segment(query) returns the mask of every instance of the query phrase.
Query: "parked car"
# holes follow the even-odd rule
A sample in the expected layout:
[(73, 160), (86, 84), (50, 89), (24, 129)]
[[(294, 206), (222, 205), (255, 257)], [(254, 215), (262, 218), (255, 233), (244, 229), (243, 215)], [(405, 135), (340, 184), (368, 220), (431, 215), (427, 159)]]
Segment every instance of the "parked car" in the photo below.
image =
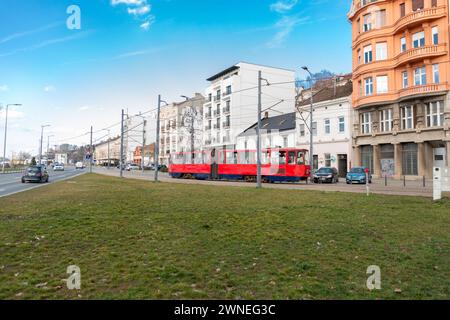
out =
[(331, 183), (335, 183), (339, 182), (338, 172), (336, 168), (324, 167), (322, 167), (314, 173), (314, 183), (321, 183), (326, 182)]
[(21, 180), (22, 183), (31, 182), (36, 182), (45, 183), (49, 182), (49, 176), (47, 171), (45, 167), (37, 165), (38, 166), (31, 166), (26, 169), (23, 174)]
[[(363, 167), (354, 167), (347, 173), (346, 178), (346, 183), (348, 184), (357, 183), (362, 184), (366, 184), (366, 171), (370, 172), (367, 168)], [(372, 183), (372, 176), (369, 172), (369, 183)]]
[(64, 171), (65, 169), (64, 170), (64, 165), (60, 163), (55, 163), (53, 166), (53, 171)]
[(84, 163), (82, 162), (77, 162), (75, 166), (75, 167), (77, 170), (80, 169), (81, 169), (81, 170), (85, 168), (84, 165)]
[(141, 169), (139, 165), (135, 164), (129, 164), (126, 166), (126, 170), (129, 171), (139, 170)]

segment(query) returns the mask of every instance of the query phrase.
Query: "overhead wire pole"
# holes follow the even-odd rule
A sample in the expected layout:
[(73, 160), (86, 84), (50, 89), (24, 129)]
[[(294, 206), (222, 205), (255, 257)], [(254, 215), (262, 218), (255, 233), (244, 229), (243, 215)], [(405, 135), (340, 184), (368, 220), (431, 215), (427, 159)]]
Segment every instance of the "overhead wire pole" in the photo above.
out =
[(21, 106), (21, 104), (7, 104), (6, 107), (5, 122), (5, 126), (4, 143), (2, 167), (2, 173), (6, 172), (5, 171), (6, 153), (7, 135), (8, 117), (8, 112), (9, 106)]
[(146, 134), (146, 130), (147, 120), (144, 119), (143, 124), (143, 131), (142, 142), (141, 159), (141, 167), (143, 174), (145, 170), (145, 163), (144, 165), (145, 157), (145, 146), (146, 140), (145, 136)]
[(261, 71), (258, 71), (258, 110), (257, 115), (258, 119), (257, 124), (257, 188), (262, 188), (261, 169), (261, 119), (262, 97), (261, 99), (262, 93), (262, 75)]
[(89, 169), (91, 174), (92, 173), (93, 157), (94, 157), (93, 152), (93, 126), (91, 126), (90, 133), (90, 169)]
[(124, 109), (122, 109), (121, 118), (121, 135), (120, 154), (120, 159), (119, 163), (120, 169), (120, 176), (122, 179), (123, 175), (123, 162), (124, 144)]
[(51, 125), (41, 125), (41, 136), (40, 141), (39, 158), (39, 165), (43, 164), (42, 163), (43, 144), (43, 132), (45, 127), (49, 127)]
[(309, 150), (310, 156), (310, 181), (313, 182), (314, 180), (314, 165), (313, 134), (314, 129), (313, 126), (313, 102), (314, 104), (313, 97), (313, 76), (308, 67), (304, 66), (302, 69), (308, 72), (310, 76), (310, 152)]

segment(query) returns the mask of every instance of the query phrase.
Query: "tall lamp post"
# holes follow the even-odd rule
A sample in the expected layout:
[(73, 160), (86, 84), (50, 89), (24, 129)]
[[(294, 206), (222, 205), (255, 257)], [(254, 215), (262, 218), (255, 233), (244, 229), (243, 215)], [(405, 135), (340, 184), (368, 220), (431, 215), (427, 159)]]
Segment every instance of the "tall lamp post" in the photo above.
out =
[(160, 120), (161, 104), (164, 103), (166, 107), (169, 104), (161, 99), (161, 95), (158, 95), (158, 100), (157, 119), (156, 132), (155, 153), (155, 172), (154, 181), (156, 182), (158, 181), (159, 161), (160, 132)]
[(4, 144), (3, 156), (2, 167), (2, 173), (6, 172), (5, 171), (6, 152), (7, 136), (8, 115), (9, 106), (22, 106), (22, 104), (8, 104), (6, 105), (5, 116), (5, 125)]
[(313, 134), (313, 83), (313, 75), (308, 68), (308, 67), (305, 66), (301, 68), (306, 71), (310, 76), (310, 152), (310, 178), (311, 182), (314, 181), (314, 165)]
[(42, 163), (43, 144), (43, 136), (44, 128), (49, 127), (51, 126), (49, 125), (41, 125), (41, 137), (40, 141), (39, 158), (39, 165), (43, 164)]

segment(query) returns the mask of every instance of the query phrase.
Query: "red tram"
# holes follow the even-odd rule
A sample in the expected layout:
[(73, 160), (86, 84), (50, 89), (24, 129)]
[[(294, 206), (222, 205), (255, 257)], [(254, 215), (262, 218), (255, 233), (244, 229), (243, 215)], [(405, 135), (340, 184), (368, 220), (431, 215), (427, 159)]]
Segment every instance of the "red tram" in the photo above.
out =
[[(214, 150), (210, 151), (203, 151), (191, 153), (172, 153), (169, 168), (169, 175), (174, 178), (193, 178), (203, 180), (209, 179), (228, 180), (235, 180), (256, 181), (257, 171), (257, 154), (256, 150)], [(310, 176), (309, 154), (308, 150), (291, 148), (279, 148), (275, 149), (263, 149), (261, 153), (261, 164), (262, 180), (265, 182), (296, 182), (305, 180)]]

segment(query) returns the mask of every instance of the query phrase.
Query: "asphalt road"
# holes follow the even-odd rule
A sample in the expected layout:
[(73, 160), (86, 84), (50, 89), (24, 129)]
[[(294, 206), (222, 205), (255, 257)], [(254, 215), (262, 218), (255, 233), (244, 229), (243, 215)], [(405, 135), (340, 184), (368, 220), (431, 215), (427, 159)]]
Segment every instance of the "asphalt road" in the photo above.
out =
[[(4, 197), (13, 194), (29, 190), (47, 185), (49, 185), (45, 183), (21, 183), (21, 173), (16, 173), (12, 174), (0, 174), (0, 197)], [(49, 173), (49, 184), (66, 179), (82, 174), (87, 171), (85, 169), (81, 171), (77, 170), (73, 167), (66, 167), (65, 171), (59, 172), (54, 172), (50, 167), (48, 171)]]

